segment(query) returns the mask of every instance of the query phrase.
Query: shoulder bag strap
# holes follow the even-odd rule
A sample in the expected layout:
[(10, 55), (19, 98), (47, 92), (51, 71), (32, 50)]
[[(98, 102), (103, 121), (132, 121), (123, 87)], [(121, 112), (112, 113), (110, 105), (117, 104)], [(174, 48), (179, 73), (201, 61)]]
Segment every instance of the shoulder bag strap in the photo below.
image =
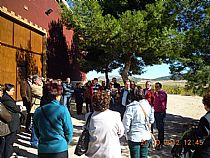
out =
[(147, 118), (146, 113), (141, 104), (140, 105), (140, 106), (143, 112), (145, 117), (146, 123), (149, 129), (150, 129), (150, 125)]
[(156, 142), (155, 138), (150, 129), (150, 126), (147, 118), (146, 113), (141, 104), (140, 105), (140, 106), (143, 112), (145, 117), (146, 123), (150, 131), (152, 139), (155, 144), (154, 144), (156, 147)]
[(55, 127), (47, 116), (42, 106), (41, 109), (41, 110), (45, 118), (50, 124), (53, 129), (60, 135), (64, 138), (67, 139), (64, 137), (65, 136), (61, 134), (57, 129), (56, 127), (55, 129)]
[(86, 130), (89, 126), (91, 117), (93, 113), (94, 112), (91, 112), (87, 119), (86, 123), (85, 124), (85, 125)]

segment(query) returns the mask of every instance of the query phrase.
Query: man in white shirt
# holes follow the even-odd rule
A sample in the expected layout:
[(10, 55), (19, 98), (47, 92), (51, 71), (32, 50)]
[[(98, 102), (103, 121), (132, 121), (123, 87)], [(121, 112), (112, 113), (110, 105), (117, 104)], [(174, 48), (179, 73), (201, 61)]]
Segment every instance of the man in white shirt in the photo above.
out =
[(120, 109), (121, 117), (122, 120), (124, 113), (126, 109), (126, 106), (132, 102), (133, 101), (132, 98), (133, 98), (131, 92), (130, 84), (130, 80), (126, 80), (124, 89), (122, 89), (121, 94), (121, 111)]

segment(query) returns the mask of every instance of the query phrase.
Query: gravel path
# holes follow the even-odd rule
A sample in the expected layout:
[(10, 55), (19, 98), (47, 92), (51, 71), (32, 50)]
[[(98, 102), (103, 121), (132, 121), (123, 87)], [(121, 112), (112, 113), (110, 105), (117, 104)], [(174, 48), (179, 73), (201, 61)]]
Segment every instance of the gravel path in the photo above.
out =
[[(172, 95), (168, 95), (168, 104), (166, 120), (165, 125), (165, 140), (166, 146), (161, 150), (150, 151), (149, 154), (149, 158), (167, 158), (171, 157), (170, 151), (175, 141), (179, 139), (181, 135), (181, 132), (188, 128), (188, 125), (198, 121), (198, 119), (206, 113), (202, 104), (202, 98), (197, 96), (188, 96)], [(18, 139), (15, 145), (15, 151), (20, 155), (23, 157), (33, 158), (37, 158), (37, 150), (30, 147), (30, 142), (29, 144), (30, 136), (26, 133), (22, 132), (18, 135)], [(69, 146), (69, 157), (72, 158), (78, 158), (77, 156), (73, 154), (74, 152), (75, 146), (82, 130), (82, 126), (84, 125), (84, 115), (76, 116), (74, 107), (73, 105), (72, 114), (72, 119), (74, 127), (74, 132), (73, 139), (70, 145)], [(122, 157), (125, 158), (129, 158), (129, 150), (127, 146), (127, 144), (124, 138), (122, 138), (121, 141), (122, 153)], [(155, 129), (154, 135), (157, 137), (157, 132)], [(80, 158), (85, 158), (85, 156), (80, 156)]]

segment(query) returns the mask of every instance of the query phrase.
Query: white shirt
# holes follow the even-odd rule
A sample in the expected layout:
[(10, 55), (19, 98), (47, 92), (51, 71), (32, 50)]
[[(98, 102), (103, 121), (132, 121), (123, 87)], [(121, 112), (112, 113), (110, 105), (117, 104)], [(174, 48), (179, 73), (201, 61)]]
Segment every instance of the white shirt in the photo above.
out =
[(90, 139), (88, 150), (86, 154), (86, 156), (93, 158), (120, 158), (121, 156), (121, 148), (119, 139), (124, 133), (124, 128), (122, 123), (121, 120), (120, 114), (117, 112), (107, 109), (106, 111), (102, 112), (95, 112), (92, 114), (89, 127)]
[(126, 103), (128, 92), (127, 90), (124, 90), (122, 100), (122, 105), (125, 106), (126, 106)]

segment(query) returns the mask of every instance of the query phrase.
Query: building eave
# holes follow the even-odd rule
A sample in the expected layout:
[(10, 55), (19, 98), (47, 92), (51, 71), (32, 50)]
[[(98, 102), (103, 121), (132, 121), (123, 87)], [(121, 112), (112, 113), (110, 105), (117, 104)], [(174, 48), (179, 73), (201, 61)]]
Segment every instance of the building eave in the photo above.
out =
[(28, 19), (22, 17), (22, 16), (14, 14), (16, 13), (12, 11), (8, 11), (8, 9), (6, 7), (2, 6), (0, 8), (0, 15), (1, 15), (7, 18), (11, 19), (16, 22), (26, 27), (27, 27), (40, 34), (47, 36), (47, 32), (46, 29), (45, 29), (30, 21), (28, 21)]

